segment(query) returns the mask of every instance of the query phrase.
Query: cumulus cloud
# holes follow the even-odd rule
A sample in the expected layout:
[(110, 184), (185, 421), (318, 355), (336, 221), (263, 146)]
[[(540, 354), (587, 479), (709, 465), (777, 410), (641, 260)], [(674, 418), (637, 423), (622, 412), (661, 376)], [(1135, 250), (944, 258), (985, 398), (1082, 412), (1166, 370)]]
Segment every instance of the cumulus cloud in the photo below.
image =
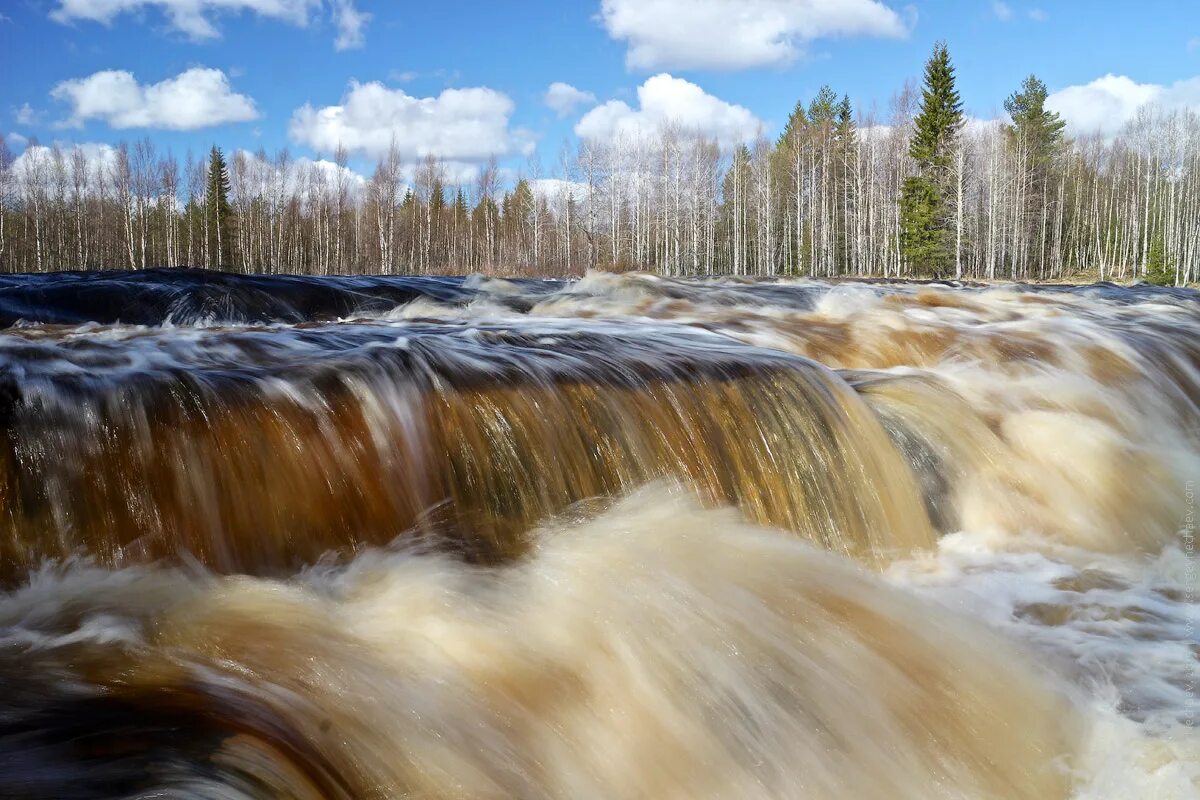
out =
[(172, 28), (197, 39), (215, 38), (220, 34), (209, 17), (216, 11), (244, 11), (302, 26), (308, 24), (310, 13), (321, 5), (321, 0), (58, 0), (57, 6), (51, 13), (51, 18), (59, 22), (67, 23), (79, 20), (109, 24), (120, 15), (152, 8), (161, 11)]
[(627, 42), (626, 64), (630, 68), (646, 69), (665, 68), (739, 69), (786, 64), (798, 57), (807, 42), (820, 38), (842, 36), (904, 37), (908, 29), (897, 13), (879, 0), (601, 0), (601, 19), (610, 37)]
[(364, 188), (367, 182), (366, 177), (347, 167), (341, 166), (334, 162), (324, 159), (314, 159), (300, 158), (296, 163), (300, 169), (309, 171), (321, 176), (331, 186), (335, 186), (340, 180), (344, 180), (352, 192), (356, 192)]
[(110, 24), (120, 15), (154, 9), (162, 14), (170, 28), (198, 40), (215, 38), (221, 35), (213, 19), (221, 12), (244, 12), (303, 27), (308, 25), (320, 9), (327, 7), (338, 31), (335, 45), (338, 50), (361, 46), (365, 27), (371, 15), (357, 10), (354, 0), (58, 0), (50, 18), (62, 23), (87, 21)]
[[(328, 160), (300, 157), (292, 160), (284, 174), (275, 176), (282, 178), (284, 191), (298, 194), (307, 199), (312, 192), (333, 192), (340, 181), (344, 181), (351, 195), (355, 195), (365, 188), (368, 180), (365, 176), (349, 168)], [(251, 175), (259, 174), (269, 176), (276, 173), (276, 165), (245, 149), (240, 149), (232, 156), (231, 163), (234, 170), (244, 170)], [(237, 192), (237, 180), (233, 181), (233, 189)]]
[(352, 0), (334, 0), (334, 14), (339, 34), (335, 40), (335, 49), (340, 51), (344, 50), (361, 48), (365, 43), (365, 29), (373, 15), (358, 10)]
[(1141, 107), (1153, 103), (1168, 109), (1187, 108), (1200, 112), (1200, 76), (1180, 81), (1168, 86), (1157, 84), (1141, 84), (1126, 76), (1108, 74), (1087, 84), (1067, 87), (1054, 92), (1047, 98), (1047, 107), (1061, 114), (1073, 134), (1097, 133), (1110, 137), (1118, 133), (1125, 124), (1134, 118)]
[(584, 91), (564, 82), (552, 82), (543, 97), (545, 105), (555, 111), (559, 117), (565, 117), (581, 105), (593, 104), (597, 101), (594, 94)]
[(222, 124), (253, 120), (259, 116), (254, 103), (249, 97), (234, 92), (225, 74), (219, 69), (197, 67), (155, 84), (140, 85), (131, 72), (116, 70), (100, 71), (84, 78), (62, 81), (51, 90), (52, 98), (71, 105), (71, 114), (64, 124), (77, 127), (87, 120), (100, 119), (114, 129), (153, 128), (176, 130), (193, 130)]
[(17, 123), (24, 126), (36, 125), (41, 115), (32, 108), (30, 104), (26, 102), (16, 110), (14, 116)]
[(339, 104), (317, 108), (307, 103), (293, 113), (289, 128), (290, 136), (294, 141), (324, 152), (333, 152), (340, 144), (353, 153), (376, 157), (383, 156), (394, 140), (403, 158), (410, 160), (433, 156), (450, 161), (468, 162), (531, 151), (533, 140), (526, 131), (510, 129), (509, 122), (515, 106), (507, 95), (485, 87), (445, 90), (435, 97), (415, 97), (377, 82), (362, 84), (353, 81)]
[(637, 89), (638, 105), (636, 110), (621, 100), (611, 100), (593, 109), (583, 116), (575, 128), (576, 135), (591, 140), (611, 140), (619, 137), (632, 138), (657, 133), (670, 123), (684, 130), (709, 136), (727, 146), (753, 139), (763, 125), (746, 107), (732, 104), (707, 93), (695, 83), (664, 73), (649, 78)]
[(535, 196), (548, 202), (555, 202), (569, 198), (577, 202), (581, 202), (586, 198), (588, 191), (587, 184), (579, 182), (553, 178), (542, 178), (528, 181)]
[(1012, 8), (1005, 3), (998, 0), (991, 6), (996, 17), (1001, 20), (1004, 21), (1010, 20), (1012, 16)]
[[(62, 157), (61, 165), (64, 170), (72, 170), (74, 166), (74, 152), (82, 153), (92, 190), (97, 191), (100, 175), (111, 173), (116, 162), (117, 154), (116, 148), (107, 144), (86, 142), (75, 144), (58, 144), (58, 150)], [(13, 174), (21, 183), (31, 179), (40, 183), (45, 190), (52, 188), (54, 181), (55, 162), (53, 148), (45, 145), (35, 145), (26, 148), (23, 153), (14, 160), (12, 167)]]

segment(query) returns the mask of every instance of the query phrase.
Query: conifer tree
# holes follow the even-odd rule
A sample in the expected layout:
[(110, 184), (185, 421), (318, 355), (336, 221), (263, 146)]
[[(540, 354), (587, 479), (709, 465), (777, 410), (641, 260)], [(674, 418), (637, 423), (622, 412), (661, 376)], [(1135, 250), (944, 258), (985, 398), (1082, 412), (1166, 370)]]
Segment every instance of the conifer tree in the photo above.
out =
[(785, 124), (784, 128), (777, 142), (776, 146), (779, 151), (785, 151), (790, 147), (792, 142), (802, 139), (806, 132), (808, 122), (805, 108), (802, 101), (798, 101), (795, 105)]
[(1004, 106), (1012, 121), (1005, 129), (1007, 143), (1014, 155), (1018, 170), (1021, 209), (1024, 239), (1041, 275), (1045, 269), (1048, 223), (1055, 204), (1051, 196), (1050, 188), (1065, 146), (1064, 136), (1065, 122), (1059, 115), (1045, 107), (1049, 91), (1044, 83), (1031, 73), (1023, 82), (1020, 90), (1009, 96)]
[(735, 274), (744, 274), (747, 268), (749, 248), (748, 237), (748, 198), (752, 175), (752, 154), (745, 144), (738, 146), (734, 151), (731, 164), (724, 177), (722, 188), (722, 202), (720, 212), (726, 232), (726, 239), (729, 250), (729, 269)]
[(837, 113), (838, 105), (838, 99), (836, 94), (830, 86), (824, 84), (810, 103), (808, 113), (809, 121), (818, 126), (824, 123), (832, 124)]
[(908, 154), (916, 163), (918, 174), (905, 180), (901, 196), (901, 241), (905, 259), (916, 271), (937, 276), (948, 274), (954, 259), (952, 192), (953, 163), (963, 118), (961, 99), (956, 89), (954, 71), (945, 42), (938, 42), (926, 66), (921, 101)]
[(1162, 232), (1158, 231), (1150, 240), (1148, 251), (1145, 278), (1148, 282), (1162, 286), (1176, 285), (1178, 277), (1178, 270), (1168, 257)]
[(857, 172), (858, 140), (849, 95), (844, 95), (836, 110), (834, 133), (838, 172), (837, 178), (838, 220), (837, 252), (841, 255), (841, 272), (848, 273), (854, 271), (853, 224), (853, 210), (857, 199), (855, 195), (855, 180)]
[(234, 220), (233, 211), (229, 201), (230, 181), (227, 166), (220, 148), (213, 146), (210, 154), (205, 202), (206, 227), (209, 239), (208, 244), (209, 262), (207, 266), (218, 267), (231, 265), (233, 261), (231, 255), (234, 242)]
[(805, 244), (805, 183), (808, 172), (806, 157), (811, 138), (806, 110), (803, 101), (798, 101), (788, 119), (777, 143), (774, 155), (774, 172), (781, 177), (781, 185), (786, 187), (781, 210), (786, 214), (785, 228), (788, 235), (783, 271), (790, 274), (801, 274), (805, 266), (804, 256), (807, 251)]
[(1014, 93), (1005, 101), (1004, 106), (1012, 121), (1006, 130), (1011, 140), (1020, 140), (1029, 152), (1031, 161), (1037, 170), (1048, 170), (1054, 159), (1060, 155), (1064, 145), (1064, 132), (1066, 124), (1060, 115), (1044, 107), (1049, 94), (1046, 85), (1032, 73), (1023, 82), (1020, 91)]

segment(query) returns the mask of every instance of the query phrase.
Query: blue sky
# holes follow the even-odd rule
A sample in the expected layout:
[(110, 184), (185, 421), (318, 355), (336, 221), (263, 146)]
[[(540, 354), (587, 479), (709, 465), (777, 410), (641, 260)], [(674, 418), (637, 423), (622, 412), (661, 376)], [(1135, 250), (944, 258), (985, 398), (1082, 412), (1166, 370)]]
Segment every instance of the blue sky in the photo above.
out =
[[(1077, 129), (1116, 125), (1145, 100), (1200, 107), (1200, 3), (1189, 0), (1092, 1), (882, 0), (448, 0), (439, 3), (374, 0), (0, 0), (0, 130), (18, 153), (31, 136), (45, 142), (109, 143), (148, 136), (179, 155), (217, 143), (227, 150), (289, 147), (297, 156), (329, 156), (335, 141), (349, 142), (352, 167), (367, 172), (390, 135), (398, 138), (408, 160), (436, 151), (466, 177), (493, 151), (511, 170), (526, 170), (532, 153), (551, 171), (564, 138), (612, 136), (624, 126), (647, 127), (670, 115), (730, 142), (759, 129), (775, 135), (794, 104), (827, 83), (865, 109), (874, 102), (885, 115), (888, 99), (906, 78), (917, 77), (934, 40), (948, 40), (969, 113), (992, 118), (1026, 73), (1035, 72), (1058, 94), (1058, 106)], [(559, 109), (547, 107), (547, 88), (556, 81), (578, 90), (559, 89)]]

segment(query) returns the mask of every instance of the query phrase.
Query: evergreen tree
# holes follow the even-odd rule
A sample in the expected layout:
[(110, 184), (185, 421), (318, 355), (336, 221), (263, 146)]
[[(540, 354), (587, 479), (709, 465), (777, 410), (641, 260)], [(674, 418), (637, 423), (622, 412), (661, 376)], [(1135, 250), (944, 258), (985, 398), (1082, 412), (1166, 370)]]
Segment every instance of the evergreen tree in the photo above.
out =
[(1020, 142), (1029, 154), (1030, 161), (1034, 168), (1045, 173), (1063, 150), (1065, 121), (1056, 113), (1045, 108), (1048, 92), (1046, 85), (1032, 74), (1024, 80), (1020, 91), (1013, 94), (1005, 101), (1004, 106), (1012, 121), (1006, 129), (1011, 142)]
[(435, 177), (431, 185), (429, 204), (435, 220), (440, 218), (446, 207), (445, 186), (444, 181), (439, 177)]
[(724, 177), (722, 185), (722, 202), (719, 210), (721, 225), (724, 231), (729, 252), (729, 263), (726, 268), (734, 274), (745, 274), (749, 260), (748, 219), (749, 193), (752, 175), (752, 156), (748, 147), (742, 144), (735, 149), (730, 166)]
[(532, 224), (536, 206), (536, 201), (531, 187), (528, 181), (522, 177), (517, 182), (511, 194), (505, 198), (505, 206), (502, 212), (505, 220), (508, 224), (510, 235), (517, 247), (519, 253), (528, 254), (532, 253)]
[(227, 166), (221, 151), (215, 144), (210, 153), (204, 209), (208, 239), (208, 266), (216, 268), (232, 265), (232, 256), (234, 241), (235, 222), (232, 208), (229, 201), (230, 181)]
[(908, 153), (916, 163), (918, 175), (905, 179), (901, 195), (901, 239), (905, 259), (916, 271), (937, 276), (949, 273), (954, 259), (952, 191), (954, 155), (963, 121), (962, 103), (955, 86), (954, 70), (945, 43), (939, 41), (926, 65), (920, 110), (914, 122), (915, 126)]
[(1158, 231), (1151, 239), (1148, 250), (1145, 277), (1148, 282), (1162, 286), (1170, 286), (1175, 285), (1177, 276), (1175, 266), (1167, 255), (1162, 231)]
[(854, 194), (857, 171), (858, 146), (856, 126), (854, 122), (851, 103), (848, 95), (844, 95), (836, 110), (834, 133), (834, 140), (837, 157), (837, 195), (838, 203), (837, 238), (838, 252), (841, 258), (841, 272), (846, 273), (853, 272), (854, 264), (852, 219), (854, 204), (858, 201)]
[(773, 158), (773, 171), (779, 178), (780, 185), (784, 188), (784, 197), (779, 209), (786, 219), (784, 224), (788, 237), (788, 245), (785, 250), (785, 262), (781, 267), (786, 274), (800, 275), (805, 267), (806, 243), (803, 205), (805, 200), (804, 189), (807, 173), (806, 155), (811, 139), (808, 117), (803, 101), (798, 101), (789, 117), (777, 142)]
[(399, 208), (399, 216), (401, 228), (408, 242), (408, 250), (406, 254), (410, 264), (415, 263), (418, 253), (418, 235), (424, 214), (414, 190), (410, 186), (406, 191)]
[(851, 102), (848, 95), (844, 95), (837, 108), (835, 120), (835, 137), (841, 151), (848, 151), (854, 149), (857, 144), (857, 133), (853, 117)]
[(777, 150), (785, 154), (797, 142), (802, 141), (807, 131), (808, 121), (805, 108), (802, 101), (798, 101), (788, 118), (783, 130), (776, 144)]
[(1044, 83), (1031, 73), (1024, 81), (1019, 92), (1012, 93), (1003, 106), (1013, 122), (1005, 128), (1007, 142), (1017, 157), (1016, 162), (1020, 167), (1020, 174), (1023, 204), (1022, 213), (1025, 240), (1030, 243), (1040, 275), (1044, 270), (1046, 257), (1046, 234), (1048, 217), (1054, 204), (1051, 199), (1050, 188), (1065, 145), (1064, 131), (1065, 123), (1058, 114), (1045, 108), (1048, 91)]
[(427, 215), (429, 246), (432, 251), (430, 255), (436, 264), (444, 264), (447, 257), (448, 248), (443, 240), (446, 209), (445, 185), (440, 175), (435, 174), (431, 183)]
[(834, 122), (838, 108), (838, 98), (833, 89), (827, 85), (823, 85), (809, 105), (808, 118), (815, 125), (830, 124)]

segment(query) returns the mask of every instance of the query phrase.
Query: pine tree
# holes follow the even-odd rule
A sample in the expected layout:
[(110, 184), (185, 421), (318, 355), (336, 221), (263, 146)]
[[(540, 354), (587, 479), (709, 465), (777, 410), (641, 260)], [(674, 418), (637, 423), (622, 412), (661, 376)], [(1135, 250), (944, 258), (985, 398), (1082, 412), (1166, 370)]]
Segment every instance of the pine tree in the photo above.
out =
[(230, 181), (227, 166), (222, 153), (218, 147), (214, 146), (210, 154), (204, 210), (207, 222), (209, 262), (207, 266), (216, 268), (231, 265), (233, 260), (231, 256), (234, 242), (234, 214), (229, 201)]
[(793, 110), (776, 145), (774, 171), (781, 179), (781, 185), (786, 186), (784, 201), (781, 205), (781, 212), (785, 214), (785, 227), (787, 239), (783, 271), (788, 274), (800, 275), (805, 267), (806, 241), (805, 235), (804, 188), (807, 174), (806, 153), (811, 141), (810, 132), (806, 110), (802, 101), (798, 101)]
[(749, 148), (742, 144), (735, 149), (730, 166), (723, 179), (720, 215), (724, 229), (730, 257), (728, 268), (733, 274), (745, 274), (747, 270), (749, 249), (748, 238), (747, 212), (752, 171), (751, 163), (752, 157)]
[(1040, 275), (1044, 270), (1047, 253), (1046, 233), (1053, 204), (1049, 193), (1054, 174), (1064, 149), (1064, 135), (1065, 123), (1058, 114), (1045, 108), (1048, 91), (1044, 83), (1032, 74), (1025, 79), (1020, 89), (1006, 100), (1004, 106), (1013, 123), (1005, 127), (1006, 138), (1020, 168), (1023, 223), (1025, 241), (1035, 246)]
[(939, 41), (926, 65), (920, 110), (914, 122), (915, 128), (909, 151), (918, 168), (918, 175), (905, 179), (901, 196), (901, 237), (905, 260), (918, 272), (938, 276), (950, 273), (954, 258), (952, 191), (954, 158), (963, 121), (962, 103), (955, 86), (954, 70), (945, 43)]
[(838, 201), (837, 250), (841, 257), (841, 271), (848, 274), (854, 270), (853, 226), (857, 169), (858, 144), (856, 127), (854, 122), (851, 103), (848, 95), (844, 95), (836, 110), (834, 133), (834, 139), (837, 156), (838, 177), (837, 196)]
[(1020, 91), (1013, 94), (1003, 104), (1013, 123), (1005, 128), (1011, 141), (1019, 141), (1023, 143), (1035, 168), (1045, 171), (1063, 151), (1065, 122), (1056, 112), (1048, 110), (1045, 106), (1048, 95), (1047, 86), (1032, 73), (1024, 80)]
[(810, 164), (809, 271), (815, 275), (831, 275), (836, 272), (837, 240), (838, 235), (837, 160), (834, 143), (838, 98), (830, 86), (826, 85), (821, 87), (808, 109), (812, 147)]

